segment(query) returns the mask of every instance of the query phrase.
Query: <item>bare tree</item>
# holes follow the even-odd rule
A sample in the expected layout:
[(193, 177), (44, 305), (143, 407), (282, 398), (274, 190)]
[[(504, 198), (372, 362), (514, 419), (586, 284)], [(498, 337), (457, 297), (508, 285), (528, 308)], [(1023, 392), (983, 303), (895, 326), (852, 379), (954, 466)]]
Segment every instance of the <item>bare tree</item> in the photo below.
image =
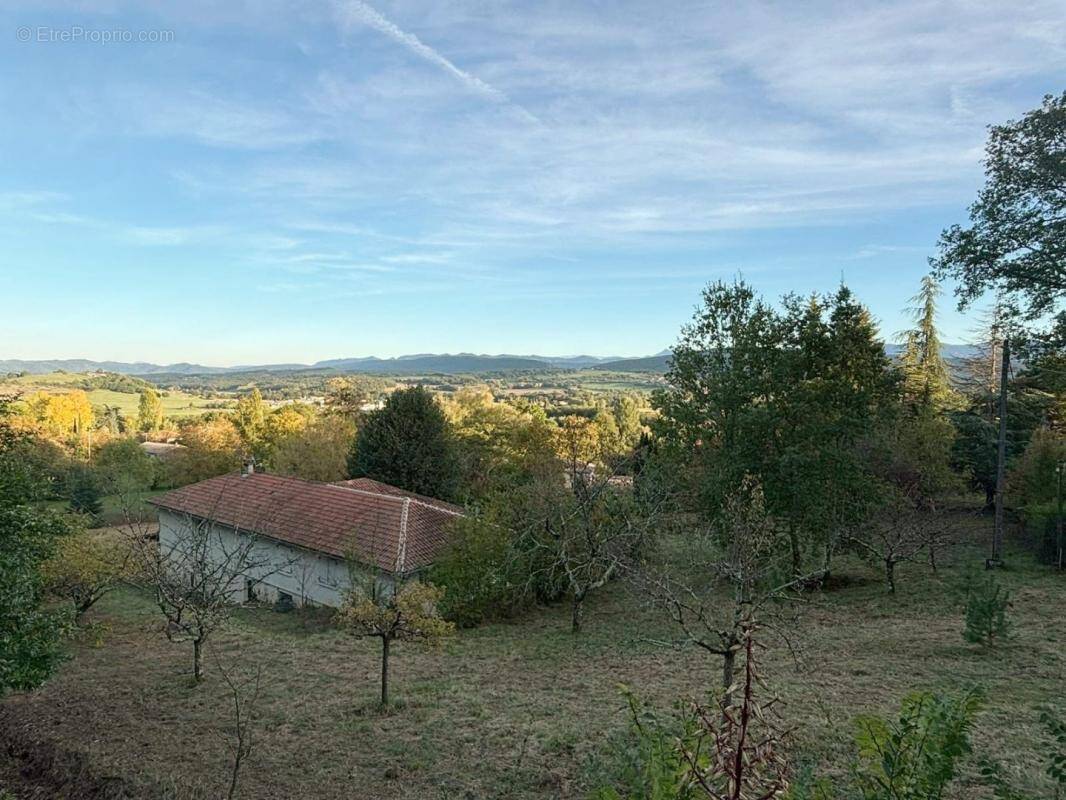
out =
[[(678, 539), (683, 541), (680, 552), (660, 552), (657, 559), (645, 559), (631, 570), (635, 586), (656, 605), (666, 610), (682, 635), (681, 640), (669, 644), (695, 646), (710, 654), (721, 658), (721, 686), (729, 693), (734, 682), (737, 656), (743, 645), (746, 625), (752, 625), (773, 602), (791, 595), (821, 573), (792, 577), (788, 542), (776, 523), (766, 512), (761, 486), (750, 476), (727, 498), (718, 530), (692, 530)], [(763, 625), (788, 639), (786, 630), (764, 620)]]
[(237, 795), (241, 767), (252, 751), (254, 727), (257, 720), (256, 709), (260, 696), (262, 684), (263, 664), (257, 663), (254, 668), (243, 667), (237, 662), (225, 664), (216, 651), (214, 655), (218, 671), (226, 685), (232, 704), (233, 715), (231, 736), (227, 740), (232, 753), (232, 761), (227, 796), (227, 800), (233, 800)]
[[(175, 642), (191, 642), (193, 647), (193, 678), (196, 683), (203, 681), (203, 648), (209, 637), (226, 622), (248, 581), (259, 582), (287, 567), (295, 558), (278, 558), (275, 548), (263, 547), (254, 522), (246, 528), (224, 526), (210, 520), (190, 515), (177, 515), (180, 522), (172, 535), (165, 538), (153, 532), (149, 524), (136, 514), (128, 514), (126, 528), (130, 541), (137, 581), (153, 592), (155, 601), (165, 619), (164, 632), (169, 640)], [(262, 509), (260, 516), (268, 515), (269, 509)], [(221, 504), (224, 499), (221, 495), (215, 505)]]
[(757, 625), (748, 614), (739, 623), (740, 637), (737, 650), (744, 655), (742, 673), (735, 696), (725, 695), (713, 709), (694, 703), (694, 715), (697, 727), (695, 735), (682, 742), (682, 756), (687, 767), (688, 778), (701, 794), (716, 800), (773, 800), (784, 795), (789, 785), (789, 765), (777, 747), (786, 734), (776, 720), (776, 696), (764, 702), (757, 695), (765, 687), (758, 672), (756, 654), (759, 646), (756, 640)]
[(909, 498), (901, 496), (891, 501), (862, 528), (848, 532), (848, 542), (859, 551), (883, 567), (886, 585), (889, 593), (896, 593), (896, 568), (900, 563), (918, 560), (924, 556), (928, 558), (931, 568), (936, 572), (936, 554), (951, 544), (941, 516), (935, 512), (920, 510)]

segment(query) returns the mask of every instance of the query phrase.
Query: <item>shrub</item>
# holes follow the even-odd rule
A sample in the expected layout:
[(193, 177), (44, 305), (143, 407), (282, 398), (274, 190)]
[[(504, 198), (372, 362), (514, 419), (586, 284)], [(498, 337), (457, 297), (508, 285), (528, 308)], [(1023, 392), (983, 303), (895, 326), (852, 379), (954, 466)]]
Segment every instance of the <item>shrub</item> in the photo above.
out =
[(897, 720), (887, 720), (872, 715), (857, 717), (856, 752), (849, 779), (842, 781), (816, 777), (810, 769), (801, 771), (785, 796), (790, 800), (832, 800), (836, 798), (871, 800), (939, 800), (956, 775), (959, 760), (971, 752), (969, 735), (984, 696), (978, 689), (971, 689), (956, 695), (939, 695), (928, 692), (916, 692), (904, 698)]
[(75, 512), (97, 517), (101, 514), (102, 510), (101, 498), (102, 494), (97, 477), (90, 468), (78, 468), (72, 471), (68, 479), (68, 489), (70, 501), (70, 509)]
[(692, 743), (696, 735), (695, 719), (679, 705), (670, 715), (659, 712), (638, 699), (629, 688), (622, 686), (622, 693), (628, 705), (629, 724), (625, 732), (613, 734), (608, 743), (609, 759), (594, 765), (591, 781), (604, 786), (592, 795), (593, 800), (621, 800), (625, 798), (647, 798), (651, 800), (690, 800), (696, 796), (687, 777), (688, 766), (682, 754), (682, 743)]
[(997, 640), (1006, 636), (1009, 630), (1009, 622), (1007, 618), (1007, 612), (1010, 605), (1009, 594), (996, 580), (992, 575), (987, 575), (984, 579), (971, 584), (966, 604), (964, 637), (968, 642), (990, 646)]

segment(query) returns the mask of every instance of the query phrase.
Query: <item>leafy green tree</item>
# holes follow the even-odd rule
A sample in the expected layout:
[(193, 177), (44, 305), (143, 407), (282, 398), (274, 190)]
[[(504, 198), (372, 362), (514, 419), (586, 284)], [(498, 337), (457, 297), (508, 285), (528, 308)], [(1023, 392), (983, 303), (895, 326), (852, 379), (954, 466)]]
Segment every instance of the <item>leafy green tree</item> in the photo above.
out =
[(805, 551), (821, 546), (826, 560), (832, 549), (832, 531), (858, 523), (870, 510), (876, 482), (865, 465), (860, 445), (894, 408), (899, 391), (871, 317), (844, 286), (828, 298), (785, 298), (783, 315), (773, 311), (743, 282), (730, 286), (720, 283), (709, 286), (692, 323), (684, 328), (666, 377), (670, 390), (657, 394), (653, 402), (661, 414), (655, 426), (664, 444), (664, 453), (684, 465), (677, 471), (697, 505), (713, 518), (746, 474), (755, 477), (764, 489), (768, 511), (786, 525), (795, 576), (802, 574)]
[(99, 474), (104, 487), (109, 494), (135, 493), (146, 491), (152, 486), (156, 476), (156, 465), (135, 440), (127, 438), (120, 438), (109, 441), (99, 448), (94, 455), (93, 464)]
[[(1060, 96), (1046, 95), (1041, 107), (1027, 113), (1019, 120), (991, 127), (986, 149), (985, 166), (986, 182), (969, 211), (970, 227), (955, 225), (941, 233), (938, 255), (931, 261), (937, 277), (957, 279), (960, 304), (967, 305), (989, 289), (1001, 291), (1023, 309), (1029, 320), (1057, 310), (1066, 292), (1066, 272), (1062, 268), (1066, 252), (1066, 91)], [(1059, 312), (1059, 326), (1066, 324), (1066, 312)]]
[(349, 475), (353, 478), (367, 477), (411, 491), (443, 499), (454, 498), (458, 489), (458, 473), (454, 438), (443, 411), (429, 392), (420, 386), (392, 392), (382, 409), (368, 414), (356, 437), (348, 458)]
[(140, 393), (138, 408), (137, 429), (142, 432), (151, 432), (161, 429), (163, 422), (163, 411), (161, 398), (153, 388), (145, 388)]
[(59, 515), (39, 510), (30, 503), (41, 494), (33, 472), (27, 469), (22, 457), (27, 438), (9, 425), (7, 404), (0, 401), (0, 696), (12, 689), (32, 689), (47, 679), (61, 658), (60, 640), (66, 624), (64, 614), (44, 609), (41, 566), (53, 553), (57, 542), (67, 531), (67, 524)]

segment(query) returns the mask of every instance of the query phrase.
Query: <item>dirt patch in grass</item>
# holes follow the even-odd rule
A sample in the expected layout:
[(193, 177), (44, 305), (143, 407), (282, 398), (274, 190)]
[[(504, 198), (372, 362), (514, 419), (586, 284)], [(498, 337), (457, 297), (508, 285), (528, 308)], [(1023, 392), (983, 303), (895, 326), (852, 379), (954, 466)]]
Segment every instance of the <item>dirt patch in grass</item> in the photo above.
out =
[[(397, 644), (391, 664), (398, 707), (386, 714), (377, 709), (378, 642), (355, 639), (330, 627), (328, 618), (243, 609), (214, 645), (220, 658), (263, 666), (263, 686), (253, 752), (244, 771), (241, 798), (485, 798), (584, 797), (592, 763), (627, 719), (617, 685), (625, 683), (661, 708), (714, 687), (720, 664), (693, 650), (674, 650), (651, 643), (676, 636), (668, 621), (618, 584), (590, 601), (585, 634), (571, 636), (565, 607), (540, 609), (519, 620), (462, 632), (438, 647)], [(1014, 591), (1014, 639), (990, 653), (962, 641), (962, 582), (967, 571), (980, 567), (982, 554), (976, 545), (961, 547), (942, 559), (938, 577), (922, 564), (906, 565), (900, 570), (898, 595), (887, 596), (877, 571), (845, 558), (833, 570), (848, 579), (832, 592), (812, 593), (792, 633), (803, 646), (798, 661), (771, 639), (763, 671), (785, 702), (783, 713), (796, 730), (792, 755), (841, 768), (851, 751), (851, 719), (858, 713), (889, 713), (914, 688), (956, 689), (982, 684), (990, 697), (974, 734), (976, 752), (998, 759), (1023, 790), (1046, 791), (1034, 742), (1039, 741), (1038, 708), (1061, 702), (1066, 656), (1066, 578), (1015, 552), (1001, 578)], [(219, 796), (228, 780), (233, 721), (225, 685), (210, 667), (207, 682), (196, 688), (189, 683), (190, 651), (163, 638), (158, 616), (146, 598), (131, 591), (107, 597), (92, 614), (105, 630), (74, 645), (71, 661), (42, 690), (5, 699), (3, 725), (19, 724), (34, 737), (83, 755), (99, 774), (142, 777), (175, 790), (175, 797)], [(982, 547), (989, 533), (990, 519), (962, 507), (949, 523)], [(970, 766), (952, 791), (955, 797), (982, 797)]]

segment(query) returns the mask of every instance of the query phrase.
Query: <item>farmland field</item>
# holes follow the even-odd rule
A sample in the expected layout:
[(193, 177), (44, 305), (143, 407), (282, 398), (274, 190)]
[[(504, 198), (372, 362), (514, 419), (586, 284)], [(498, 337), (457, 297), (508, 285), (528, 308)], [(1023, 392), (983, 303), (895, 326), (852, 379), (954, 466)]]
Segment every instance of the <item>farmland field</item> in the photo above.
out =
[[(188, 680), (189, 648), (165, 641), (151, 599), (130, 589), (108, 596), (92, 614), (94, 626), (72, 647), (71, 660), (40, 691), (8, 697), (0, 706), (8, 733), (84, 755), (97, 774), (123, 777), (147, 797), (219, 797), (227, 777), (230, 712), (224, 684), (213, 671), (216, 656), (263, 666), (263, 684), (255, 746), (238, 796), (249, 798), (487, 798), (582, 797), (601, 780), (594, 765), (627, 721), (618, 686), (624, 683), (661, 708), (704, 692), (718, 678), (718, 663), (694, 651), (665, 648), (652, 642), (675, 636), (667, 621), (619, 583), (589, 601), (585, 634), (569, 634), (566, 607), (541, 608), (517, 620), (460, 632), (439, 647), (397, 644), (391, 666), (398, 707), (386, 714), (376, 708), (378, 644), (344, 635), (330, 626), (328, 613), (280, 614), (266, 608), (243, 608), (208, 656), (208, 682), (195, 689)], [(968, 543), (945, 555), (937, 577), (923, 563), (902, 566), (897, 596), (887, 596), (877, 571), (855, 560), (838, 563), (838, 589), (810, 595), (791, 637), (802, 646), (796, 660), (773, 638), (762, 663), (765, 676), (784, 701), (782, 714), (795, 731), (789, 746), (794, 759), (843, 768), (851, 751), (852, 718), (859, 713), (891, 713), (905, 694), (920, 687), (947, 691), (980, 684), (989, 696), (973, 735), (976, 754), (997, 759), (1018, 786), (1034, 794), (1046, 791), (1037, 750), (1039, 708), (1059, 703), (1066, 680), (1066, 580), (1014, 549), (1000, 578), (1013, 592), (1014, 637), (989, 652), (962, 639), (962, 580), (981, 560), (992, 521), (968, 502), (952, 509), (948, 522)], [(968, 759), (950, 797), (987, 797), (976, 784), (974, 759)]]
[[(11, 394), (28, 394), (38, 391), (50, 393), (68, 392), (81, 387), (84, 381), (92, 376), (85, 373), (49, 373), (40, 375), (30, 375), (0, 380), (0, 395)], [(163, 389), (160, 392), (164, 415), (168, 417), (194, 416), (230, 403), (224, 400), (206, 398), (179, 390)], [(123, 416), (136, 416), (138, 410), (139, 394), (134, 392), (122, 392), (100, 388), (85, 391), (93, 407), (109, 406), (118, 408)]]

